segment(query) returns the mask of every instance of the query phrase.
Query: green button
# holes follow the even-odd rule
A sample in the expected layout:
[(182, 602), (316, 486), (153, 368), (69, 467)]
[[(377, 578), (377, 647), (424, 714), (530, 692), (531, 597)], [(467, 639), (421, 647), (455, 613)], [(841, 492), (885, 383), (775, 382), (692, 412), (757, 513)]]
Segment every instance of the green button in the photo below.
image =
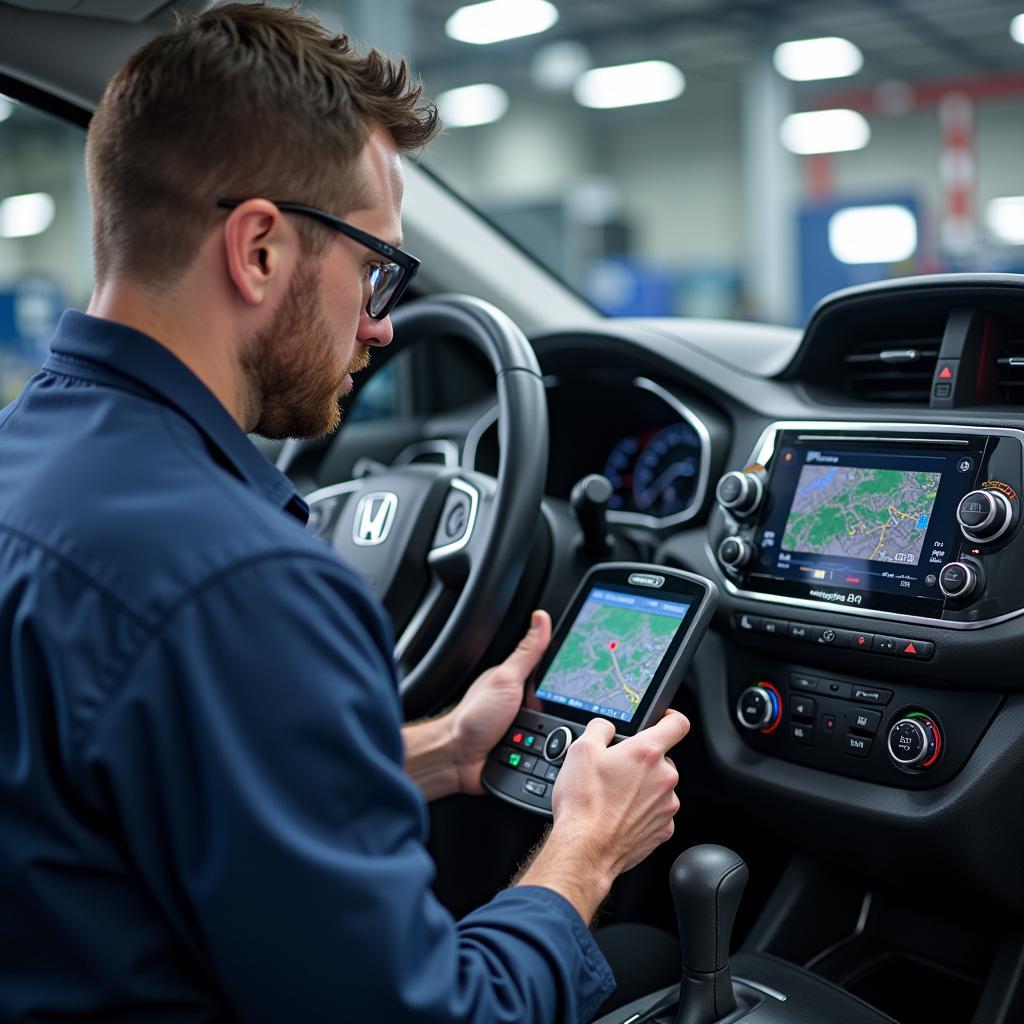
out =
[(508, 763), (513, 767), (517, 767), (520, 763), (522, 755), (518, 753), (514, 753), (509, 755)]

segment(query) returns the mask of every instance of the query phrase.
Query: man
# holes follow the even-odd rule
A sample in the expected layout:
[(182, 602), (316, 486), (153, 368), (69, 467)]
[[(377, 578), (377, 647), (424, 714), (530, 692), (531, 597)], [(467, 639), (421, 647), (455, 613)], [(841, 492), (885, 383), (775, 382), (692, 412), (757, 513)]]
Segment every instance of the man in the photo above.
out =
[(456, 709), (439, 719), (402, 728), (388, 623), (360, 580), (304, 529), (304, 504), (244, 436), (321, 436), (338, 423), (338, 401), (372, 348), (392, 340), (388, 312), (407, 281), (399, 254), (403, 151), (422, 147), (436, 131), (436, 115), (405, 72), (374, 51), (363, 57), (295, 11), (233, 4), (192, 17), (130, 58), (104, 93), (89, 132), (87, 166), (94, 216), (96, 288), (87, 314), (65, 313), (47, 363), (0, 418), (0, 1018), (6, 1020), (199, 1021), (583, 1021), (614, 984), (586, 926), (614, 879), (671, 835), (677, 775), (665, 753), (687, 733), (687, 721), (675, 712), (642, 735), (611, 748), (612, 725), (595, 721), (571, 748), (554, 793), (554, 822), (547, 841), (515, 885), (456, 924), (431, 894), (424, 797), (479, 791), (483, 759), (512, 722), (527, 676), (550, 639), (550, 619), (541, 612), (514, 654), (474, 683)]

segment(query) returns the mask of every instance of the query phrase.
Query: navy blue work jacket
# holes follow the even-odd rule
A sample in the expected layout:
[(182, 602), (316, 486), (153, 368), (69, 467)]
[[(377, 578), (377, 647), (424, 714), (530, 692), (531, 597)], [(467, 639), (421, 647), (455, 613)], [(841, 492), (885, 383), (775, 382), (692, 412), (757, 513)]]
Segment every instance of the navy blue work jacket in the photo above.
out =
[(48, 361), (0, 416), (0, 1021), (206, 1022), (542, 1022), (587, 1020), (613, 986), (608, 967), (574, 908), (545, 887), (515, 887), (456, 923), (432, 895), (425, 800), (404, 772), (400, 709), (386, 616), (358, 577), (304, 528), (305, 505), (197, 378), (162, 345), (132, 329), (70, 310), (62, 318)]

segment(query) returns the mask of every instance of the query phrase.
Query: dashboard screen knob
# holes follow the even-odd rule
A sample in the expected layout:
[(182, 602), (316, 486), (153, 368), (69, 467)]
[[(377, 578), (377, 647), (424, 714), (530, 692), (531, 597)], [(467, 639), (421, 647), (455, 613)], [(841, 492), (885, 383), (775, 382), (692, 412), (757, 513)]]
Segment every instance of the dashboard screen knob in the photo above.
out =
[(739, 724), (744, 728), (752, 731), (757, 730), (764, 731), (771, 728), (778, 720), (781, 713), (777, 698), (768, 687), (754, 685), (747, 688), (741, 693), (737, 702), (736, 714)]
[(1003, 535), (1009, 528), (1013, 520), (1013, 507), (1008, 497), (1000, 491), (990, 488), (984, 488), (969, 492), (960, 501), (957, 507), (956, 518), (966, 539), (976, 542), (991, 542)]
[(891, 726), (887, 741), (888, 754), (893, 763), (902, 768), (928, 768), (936, 761), (941, 748), (941, 736), (935, 723), (923, 713), (915, 712), (900, 719)]
[(951, 599), (963, 600), (969, 597), (978, 586), (979, 578), (977, 570), (967, 562), (956, 561), (944, 565), (939, 574), (939, 587), (943, 594)]
[(759, 474), (752, 472), (731, 471), (721, 477), (716, 488), (716, 499), (721, 507), (740, 517), (748, 516), (758, 508), (764, 496), (764, 486)]
[(720, 562), (729, 568), (736, 569), (743, 567), (751, 560), (753, 552), (750, 544), (741, 537), (729, 536), (722, 540), (718, 548), (718, 557)]

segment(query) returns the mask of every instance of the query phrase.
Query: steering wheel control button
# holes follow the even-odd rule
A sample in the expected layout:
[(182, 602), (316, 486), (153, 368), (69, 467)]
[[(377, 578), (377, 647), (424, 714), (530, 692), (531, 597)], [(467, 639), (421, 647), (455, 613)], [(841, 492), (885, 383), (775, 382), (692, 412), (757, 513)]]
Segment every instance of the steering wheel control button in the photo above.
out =
[(813, 745), (813, 726), (805, 723), (791, 723), (791, 736), (795, 742), (805, 745)]
[(543, 797), (546, 793), (548, 788), (546, 783), (534, 778), (528, 778), (523, 781), (523, 790), (537, 797)]
[(1007, 496), (1000, 491), (988, 488), (971, 491), (963, 497), (957, 507), (956, 516), (962, 532), (967, 539), (974, 542), (991, 542), (1002, 536), (1009, 528), (1013, 520), (1013, 506)]
[(978, 580), (977, 572), (972, 566), (964, 562), (956, 561), (944, 565), (939, 575), (939, 588), (946, 597), (958, 600), (965, 600), (975, 590)]
[(845, 713), (844, 718), (846, 728), (851, 731), (866, 732), (874, 737), (881, 722), (881, 713), (870, 709), (856, 708)]
[(549, 734), (544, 744), (543, 753), (546, 760), (552, 763), (560, 762), (564, 756), (568, 747), (574, 739), (572, 732), (566, 726), (559, 726)]
[(871, 738), (848, 733), (843, 736), (843, 750), (845, 754), (860, 757), (866, 757), (869, 755), (873, 742)]
[(790, 712), (791, 718), (798, 719), (804, 719), (812, 721), (815, 715), (816, 703), (813, 699), (805, 697), (794, 697), (792, 701)]
[(760, 504), (764, 494), (764, 486), (758, 474), (738, 471), (731, 471), (721, 477), (716, 488), (716, 499), (721, 507), (739, 518), (748, 516), (755, 511)]
[(753, 551), (750, 544), (741, 537), (729, 536), (722, 540), (718, 548), (718, 560), (729, 569), (739, 569), (749, 563), (753, 555)]
[(742, 692), (737, 703), (737, 719), (742, 727), (749, 730), (767, 731), (773, 728), (778, 722), (781, 711), (778, 698), (772, 690), (764, 686), (750, 686)]
[(819, 680), (815, 677), (799, 673), (793, 673), (790, 678), (790, 685), (793, 690), (814, 691), (818, 690)]
[(473, 500), (469, 493), (453, 488), (447, 495), (432, 543), (433, 548), (443, 547), (457, 543), (465, 537), (470, 526), (473, 509)]
[(871, 688), (854, 685), (852, 689), (852, 699), (860, 703), (869, 703), (885, 705), (892, 699), (893, 691), (881, 688)]
[(852, 649), (864, 651), (871, 651), (874, 638), (874, 634), (854, 631), (850, 635), (849, 645)]

